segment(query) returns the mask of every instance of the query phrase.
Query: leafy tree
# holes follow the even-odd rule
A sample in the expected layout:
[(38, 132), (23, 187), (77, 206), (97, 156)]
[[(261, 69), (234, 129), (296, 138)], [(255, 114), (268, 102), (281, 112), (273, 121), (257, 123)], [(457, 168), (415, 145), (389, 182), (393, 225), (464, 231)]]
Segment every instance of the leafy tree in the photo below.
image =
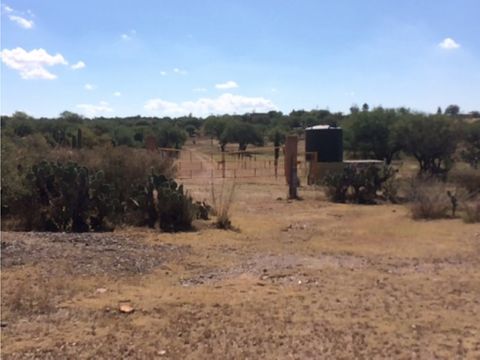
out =
[(115, 130), (113, 138), (114, 144), (117, 146), (125, 145), (126, 146), (133, 146), (134, 142), (133, 136), (134, 136), (133, 132), (128, 128), (124, 126), (122, 126)]
[(159, 147), (171, 148), (180, 149), (186, 141), (187, 137), (185, 131), (174, 125), (168, 124), (161, 126), (157, 131), (157, 143)]
[(351, 114), (355, 114), (359, 112), (360, 110), (358, 106), (358, 105), (355, 104), (351, 106), (350, 109), (349, 108)]
[(437, 110), (436, 114), (438, 115), (442, 115), (442, 110), (440, 106), (437, 108)]
[(451, 122), (442, 116), (427, 116), (415, 114), (400, 122), (397, 127), (397, 135), (405, 151), (415, 157), (419, 164), (420, 168), (420, 172), (434, 175), (447, 173), (450, 169), (453, 162), (452, 158), (455, 152), (458, 142), (458, 137), (452, 126)]
[(248, 144), (253, 144), (259, 146), (263, 145), (264, 141), (262, 136), (260, 132), (256, 127), (250, 124), (238, 121), (235, 121), (228, 123), (220, 138), (220, 142), (223, 148), (228, 143), (238, 143), (239, 145), (238, 151), (245, 151)]
[(470, 164), (473, 168), (477, 169), (480, 164), (480, 122), (478, 121), (468, 125), (465, 130), (464, 141), (464, 148), (461, 152), (461, 156), (463, 160)]
[(368, 112), (369, 110), (369, 105), (366, 103), (365, 102), (362, 106), (362, 111), (364, 112)]
[(445, 114), (451, 116), (456, 116), (458, 115), (460, 111), (460, 107), (457, 105), (451, 104), (453, 105), (449, 105), (445, 110)]
[(225, 129), (227, 122), (223, 119), (218, 117), (214, 117), (212, 116), (208, 118), (207, 119), (204, 124), (204, 132), (205, 134), (210, 136), (213, 138), (220, 139), (220, 138), (222, 134)]
[(63, 111), (60, 115), (60, 119), (62, 119), (67, 121), (71, 123), (80, 123), (80, 125), (83, 121), (83, 117), (80, 115), (76, 113), (68, 111)]
[(34, 122), (33, 118), (24, 112), (16, 111), (12, 116), (12, 123), (14, 134), (20, 137), (24, 137), (29, 135), (33, 133), (35, 129)]
[(188, 133), (189, 137), (193, 137), (196, 133), (197, 129), (194, 125), (189, 124), (185, 126), (185, 131)]
[(390, 164), (393, 158), (401, 149), (401, 147), (394, 130), (395, 125), (398, 123), (400, 116), (395, 110), (390, 110), (376, 109), (370, 112), (360, 112), (352, 115), (352, 124), (346, 129), (349, 141), (346, 142), (346, 148), (363, 157), (373, 157), (376, 159), (385, 160), (387, 164)]

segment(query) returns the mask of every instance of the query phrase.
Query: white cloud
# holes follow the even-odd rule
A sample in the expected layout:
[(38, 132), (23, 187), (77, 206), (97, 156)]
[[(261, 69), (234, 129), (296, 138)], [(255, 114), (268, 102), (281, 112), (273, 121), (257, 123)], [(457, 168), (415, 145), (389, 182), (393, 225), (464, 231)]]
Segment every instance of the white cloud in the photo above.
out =
[(122, 33), (121, 35), (121, 39), (127, 41), (132, 39), (136, 34), (136, 30), (133, 29), (131, 30), (127, 33)]
[(254, 111), (259, 112), (265, 112), (278, 109), (271, 101), (262, 97), (248, 97), (226, 93), (216, 98), (201, 98), (195, 101), (187, 101), (179, 103), (166, 101), (161, 99), (150, 99), (145, 103), (144, 108), (148, 111), (157, 113), (166, 116), (179, 116), (191, 113), (197, 116), (206, 116), (212, 114), (240, 113), (241, 114)]
[(160, 75), (165, 76), (167, 75), (167, 72), (165, 71), (160, 71)]
[(87, 83), (84, 85), (84, 89), (90, 91), (94, 90), (96, 87), (97, 86), (89, 83)]
[(10, 13), (14, 11), (12, 8), (7, 5), (3, 4), (5, 5), (2, 6), (4, 10), (6, 13)]
[(207, 89), (205, 88), (194, 88), (193, 91), (196, 92), (207, 92)]
[(438, 44), (439, 47), (443, 49), (450, 50), (456, 49), (460, 47), (460, 46), (461, 45), (451, 38), (447, 37), (442, 42)]
[(20, 26), (26, 29), (31, 29), (34, 25), (34, 24), (33, 20), (29, 20), (17, 15), (9, 15), (9, 19), (14, 22), (18, 24)]
[(78, 61), (78, 62), (72, 65), (71, 66), (72, 69), (75, 70), (81, 69), (86, 67), (86, 64), (82, 61)]
[(182, 69), (176, 68), (175, 69), (174, 67), (173, 72), (180, 75), (186, 75), (187, 73), (187, 71)]
[(50, 73), (45, 67), (47, 66), (64, 65), (68, 65), (68, 63), (62, 55), (58, 53), (54, 55), (50, 55), (47, 51), (41, 48), (27, 51), (22, 48), (18, 47), (11, 50), (5, 49), (0, 52), (0, 56), (3, 62), (9, 67), (20, 72), (20, 76), (24, 79), (43, 79), (52, 80), (58, 77), (54, 74)]
[(117, 91), (113, 93), (114, 96), (119, 97), (122, 95), (121, 92)]
[(78, 104), (76, 107), (80, 109), (82, 113), (88, 117), (94, 117), (105, 114), (113, 112), (113, 109), (109, 106), (108, 102), (102, 101), (100, 101), (98, 105), (90, 104)]
[(239, 86), (235, 81), (231, 81), (231, 80), (224, 83), (220, 83), (215, 85), (215, 88), (220, 89), (229, 89), (238, 88)]

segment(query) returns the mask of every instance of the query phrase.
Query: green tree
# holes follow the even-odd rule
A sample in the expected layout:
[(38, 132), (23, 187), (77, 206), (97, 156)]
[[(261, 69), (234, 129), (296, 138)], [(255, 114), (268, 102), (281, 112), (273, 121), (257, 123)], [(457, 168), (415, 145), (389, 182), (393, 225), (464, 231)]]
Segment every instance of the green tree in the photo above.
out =
[(185, 131), (188, 133), (189, 137), (194, 137), (196, 133), (197, 129), (194, 125), (190, 124), (187, 124), (185, 127)]
[(445, 114), (451, 116), (457, 116), (460, 112), (460, 107), (458, 105), (452, 104), (453, 105), (449, 105), (445, 110)]
[(245, 151), (248, 145), (249, 144), (253, 144), (258, 146), (262, 146), (264, 142), (263, 138), (259, 130), (253, 125), (246, 123), (238, 121), (233, 121), (228, 123), (223, 132), (220, 138), (220, 142), (223, 147), (228, 143), (239, 143), (238, 151)]
[(351, 116), (350, 126), (346, 128), (348, 139), (346, 146), (347, 149), (363, 157), (371, 157), (381, 160), (385, 160), (387, 164), (390, 164), (395, 155), (401, 150), (401, 146), (396, 136), (394, 129), (399, 120), (400, 116), (395, 110), (376, 109), (370, 112), (359, 112)]
[(349, 108), (351, 114), (355, 114), (359, 112), (360, 110), (358, 106), (359, 105), (353, 104), (350, 108), (350, 110)]
[(480, 120), (468, 125), (467, 124), (464, 134), (463, 140), (464, 144), (464, 148), (461, 152), (461, 156), (463, 160), (470, 164), (473, 168), (477, 169), (480, 164)]
[(446, 174), (450, 169), (453, 162), (453, 158), (458, 142), (458, 135), (449, 120), (442, 116), (426, 116), (419, 114), (413, 114), (399, 123), (396, 130), (403, 149), (409, 154), (415, 157), (419, 164), (420, 168), (420, 172), (434, 175), (441, 174)]
[(212, 137), (213, 138), (219, 139), (223, 132), (225, 128), (227, 123), (224, 119), (217, 117), (212, 116), (208, 118), (207, 118), (204, 124), (204, 125), (203, 129), (205, 134)]
[(171, 148), (180, 149), (186, 141), (187, 137), (185, 131), (174, 125), (170, 124), (164, 124), (158, 128), (157, 133), (157, 143), (159, 147)]

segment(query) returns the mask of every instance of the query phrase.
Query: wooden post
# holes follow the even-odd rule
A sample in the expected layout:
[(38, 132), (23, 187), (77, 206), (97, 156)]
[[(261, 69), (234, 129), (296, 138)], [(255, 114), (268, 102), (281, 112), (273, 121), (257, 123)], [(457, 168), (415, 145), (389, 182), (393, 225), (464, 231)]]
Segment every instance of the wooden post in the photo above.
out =
[(297, 169), (298, 138), (298, 137), (294, 135), (286, 136), (285, 147), (285, 174), (287, 183), (289, 186), (289, 198), (294, 199), (298, 198), (297, 191), (298, 182)]
[(226, 153), (222, 152), (222, 178), (225, 178), (225, 154)]

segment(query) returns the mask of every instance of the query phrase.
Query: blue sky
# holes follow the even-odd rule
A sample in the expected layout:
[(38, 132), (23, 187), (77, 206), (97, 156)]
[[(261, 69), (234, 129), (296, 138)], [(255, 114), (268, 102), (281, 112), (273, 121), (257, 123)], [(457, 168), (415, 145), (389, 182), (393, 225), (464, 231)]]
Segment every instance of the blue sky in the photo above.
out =
[(464, 112), (480, 109), (480, 1), (476, 0), (346, 0), (326, 1), (284, 0), (126, 1), (94, 0), (73, 1), (57, 0), (29, 1), (12, 0), (1, 2), (1, 113), (7, 115), (19, 109), (35, 116), (56, 116), (65, 109), (91, 116), (158, 115), (176, 116), (191, 113), (202, 116), (214, 113), (238, 113), (257, 111), (325, 108), (346, 112), (352, 104), (391, 107), (406, 106), (416, 110), (434, 112), (438, 106), (458, 104)]

